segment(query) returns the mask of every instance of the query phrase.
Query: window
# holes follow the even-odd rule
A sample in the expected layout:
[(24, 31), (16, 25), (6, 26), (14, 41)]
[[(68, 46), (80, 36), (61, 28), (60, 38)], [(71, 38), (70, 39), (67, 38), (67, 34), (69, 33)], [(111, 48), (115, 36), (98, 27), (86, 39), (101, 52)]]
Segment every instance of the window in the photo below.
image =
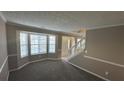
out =
[(82, 39), (80, 38), (78, 38), (77, 40), (78, 46), (77, 44), (77, 48), (80, 48), (81, 45), (79, 41)]
[(42, 54), (47, 52), (47, 36), (46, 35), (38, 34), (32, 34), (30, 35), (31, 49), (31, 55)]
[(70, 42), (71, 44), (71, 40), (68, 40), (68, 49), (72, 48), (71, 47), (70, 44), (71, 46)]
[(20, 54), (21, 58), (28, 56), (28, 34), (25, 32), (20, 32)]
[(78, 42), (82, 39), (80, 38), (78, 38), (77, 41)]
[(56, 43), (56, 36), (54, 35), (49, 35), (49, 45), (48, 43), (49, 47), (48, 52), (51, 53), (55, 53)]
[(84, 38), (83, 41), (82, 40), (81, 45), (82, 49), (85, 49), (85, 45), (86, 41)]
[[(19, 39), (20, 43), (19, 41), (20, 48), (19, 46), (20, 50), (19, 48), (20, 52), (20, 58), (23, 58), (30, 55), (35, 55), (49, 53), (55, 53), (56, 51), (56, 37), (55, 35), (51, 35), (38, 33), (26, 32), (23, 31), (19, 32), (19, 37), (20, 41)], [(31, 49), (30, 50), (30, 51), (27, 50)]]

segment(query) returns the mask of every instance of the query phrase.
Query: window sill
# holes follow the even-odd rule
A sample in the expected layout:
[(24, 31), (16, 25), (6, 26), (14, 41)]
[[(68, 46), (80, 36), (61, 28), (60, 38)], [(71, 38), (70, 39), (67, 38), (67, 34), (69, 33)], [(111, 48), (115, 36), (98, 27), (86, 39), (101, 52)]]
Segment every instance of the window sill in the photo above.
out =
[(29, 56), (34, 56), (39, 55), (48, 54), (46, 53), (41, 53), (39, 54), (32, 54)]

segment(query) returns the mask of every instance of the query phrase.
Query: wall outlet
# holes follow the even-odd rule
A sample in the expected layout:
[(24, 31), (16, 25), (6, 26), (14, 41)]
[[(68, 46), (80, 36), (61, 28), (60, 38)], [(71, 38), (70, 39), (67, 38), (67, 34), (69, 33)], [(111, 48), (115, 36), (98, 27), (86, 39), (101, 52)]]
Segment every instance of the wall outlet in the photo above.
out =
[(110, 74), (109, 73), (108, 71), (105, 71), (105, 74), (106, 76)]

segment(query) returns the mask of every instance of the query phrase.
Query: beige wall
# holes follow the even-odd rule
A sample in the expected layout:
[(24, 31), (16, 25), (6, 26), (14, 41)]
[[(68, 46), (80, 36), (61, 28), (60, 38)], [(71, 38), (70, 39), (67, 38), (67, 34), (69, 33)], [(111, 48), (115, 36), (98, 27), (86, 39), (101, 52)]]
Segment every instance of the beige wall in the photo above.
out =
[(124, 50), (123, 52), (124, 48), (124, 26), (118, 26), (116, 27), (112, 27), (100, 29), (92, 30), (87, 31), (87, 37), (86, 41), (87, 39), (86, 43), (87, 55), (90, 56), (95, 57), (106, 60), (114, 62), (121, 64), (124, 64), (123, 60), (124, 56), (123, 58)]
[(78, 66), (96, 74), (99, 76), (101, 76), (106, 79), (113, 80), (124, 80), (124, 46), (124, 26), (115, 26), (117, 27), (112, 27), (97, 29), (87, 31), (86, 42), (86, 46), (87, 54), (85, 54), (81, 53), (81, 54), (71, 59), (70, 62)]
[(8, 70), (8, 64), (7, 53), (6, 40), (6, 34), (5, 23), (1, 16), (0, 17), (0, 80), (7, 80), (8, 74), (9, 73)]

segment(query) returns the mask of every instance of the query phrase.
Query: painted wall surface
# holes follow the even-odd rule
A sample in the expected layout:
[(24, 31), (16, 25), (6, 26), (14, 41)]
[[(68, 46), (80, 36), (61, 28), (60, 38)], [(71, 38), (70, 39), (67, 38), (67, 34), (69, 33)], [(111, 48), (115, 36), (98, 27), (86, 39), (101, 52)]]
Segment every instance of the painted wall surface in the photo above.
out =
[(8, 74), (9, 73), (8, 70), (8, 65), (7, 52), (6, 39), (6, 30), (5, 23), (1, 16), (0, 17), (0, 80), (7, 80)]
[[(104, 78), (111, 80), (124, 80), (124, 26), (115, 26), (117, 27), (113, 27), (97, 29), (87, 31), (86, 42), (86, 46), (87, 54), (84, 54), (82, 53), (75, 57), (71, 59), (70, 60), (71, 63), (75, 64), (75, 65), (85, 69), (98, 75), (102, 76)], [(97, 58), (97, 60), (94, 60), (94, 58)], [(93, 58), (88, 58), (91, 57)]]
[(124, 64), (124, 50), (123, 52), (124, 48), (124, 26), (119, 26), (115, 27), (112, 27), (100, 29), (92, 30), (87, 31), (87, 38), (86, 45), (87, 55), (90, 56), (106, 60), (121, 64)]
[[(8, 61), (9, 65), (9, 69), (13, 69), (18, 67), (28, 62), (34, 61), (35, 60), (39, 60), (43, 58), (60, 58), (61, 56), (62, 36), (65, 35), (69, 36), (73, 36), (72, 34), (68, 34), (60, 32), (52, 31), (49, 30), (36, 28), (22, 25), (15, 24), (9, 23), (6, 24), (7, 32), (7, 41), (8, 47), (7, 45), (8, 49), (9, 60)], [(18, 49), (17, 42), (17, 36), (16, 38), (17, 34), (17, 31), (23, 31), (36, 32), (40, 33), (53, 34), (57, 36), (56, 45), (56, 53), (50, 54), (44, 54), (40, 55), (30, 56), (24, 59), (20, 60), (18, 60), (18, 54), (19, 56), (17, 49)], [(75, 37), (77, 37), (76, 35)]]

